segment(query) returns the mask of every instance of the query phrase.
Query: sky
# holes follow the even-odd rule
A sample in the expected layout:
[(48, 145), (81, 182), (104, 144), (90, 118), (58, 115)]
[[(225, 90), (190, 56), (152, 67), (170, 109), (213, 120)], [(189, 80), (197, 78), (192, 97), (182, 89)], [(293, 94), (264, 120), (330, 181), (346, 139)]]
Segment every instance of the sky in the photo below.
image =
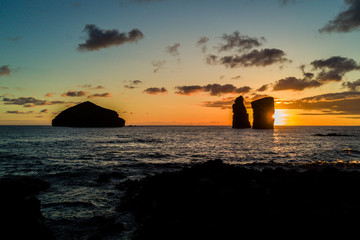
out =
[(275, 125), (360, 125), (360, 0), (104, 0), (0, 0), (0, 125), (50, 125), (53, 118), (64, 109), (85, 101), (91, 101), (103, 107), (116, 110), (128, 125), (231, 125), (233, 100), (242, 94), (251, 119), (251, 101), (268, 96), (275, 97)]

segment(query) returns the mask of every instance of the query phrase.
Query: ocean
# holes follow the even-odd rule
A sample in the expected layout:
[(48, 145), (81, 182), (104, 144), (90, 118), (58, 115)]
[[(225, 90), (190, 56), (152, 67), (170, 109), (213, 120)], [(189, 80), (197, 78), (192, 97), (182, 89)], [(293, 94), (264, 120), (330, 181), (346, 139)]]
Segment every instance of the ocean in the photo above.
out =
[[(0, 126), (0, 178), (12, 175), (20, 175), (38, 177), (50, 183), (50, 189), (37, 195), (41, 202), (41, 210), (45, 218), (46, 225), (55, 232), (57, 239), (82, 239), (102, 220), (120, 221), (124, 226), (124, 231), (107, 235), (107, 239), (130, 239), (136, 225), (133, 216), (129, 213), (118, 212), (115, 208), (123, 192), (115, 186), (127, 180), (136, 180), (159, 172), (179, 170), (183, 167), (210, 160), (220, 159), (226, 163), (250, 166), (266, 165), (271, 166), (289, 166), (294, 167), (309, 163), (340, 163), (345, 169), (348, 165), (355, 169), (360, 161), (360, 127), (318, 126), (309, 127), (279, 126), (272, 130), (234, 129), (228, 126), (142, 126), (118, 128), (60, 128), (48, 126)], [(100, 178), (108, 175), (104, 181)]]

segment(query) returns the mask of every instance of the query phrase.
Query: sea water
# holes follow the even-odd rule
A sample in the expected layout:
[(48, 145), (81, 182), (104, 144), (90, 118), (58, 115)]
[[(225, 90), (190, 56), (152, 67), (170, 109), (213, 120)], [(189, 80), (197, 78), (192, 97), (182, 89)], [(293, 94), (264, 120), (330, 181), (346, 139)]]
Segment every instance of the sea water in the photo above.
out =
[[(114, 236), (114, 239), (127, 239), (134, 227), (134, 221), (129, 214), (120, 215), (114, 210), (122, 191), (115, 189), (115, 184), (130, 179), (139, 179), (150, 174), (166, 171), (173, 171), (193, 164), (210, 160), (220, 159), (229, 164), (253, 164), (289, 165), (294, 166), (312, 162), (349, 163), (356, 166), (360, 161), (360, 127), (276, 127), (272, 130), (236, 129), (226, 126), (146, 126), (115, 128), (58, 128), (47, 126), (0, 126), (0, 178), (12, 175), (23, 175), (37, 177), (49, 182), (51, 186), (49, 190), (41, 193), (38, 197), (41, 201), (41, 208), (47, 224), (55, 233), (58, 239), (80, 239), (97, 222), (92, 220), (97, 217), (115, 217), (125, 224), (125, 231), (119, 236)], [(125, 178), (115, 178), (106, 183), (99, 183), (97, 180), (101, 174), (111, 172), (121, 173)]]

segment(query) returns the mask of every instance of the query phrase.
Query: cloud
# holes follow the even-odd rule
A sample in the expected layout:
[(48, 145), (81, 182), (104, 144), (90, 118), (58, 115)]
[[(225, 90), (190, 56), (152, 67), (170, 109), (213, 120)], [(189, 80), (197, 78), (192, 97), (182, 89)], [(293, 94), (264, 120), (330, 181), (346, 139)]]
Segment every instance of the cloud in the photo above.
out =
[(9, 65), (2, 65), (4, 66), (0, 66), (0, 77), (5, 76), (10, 76), (10, 75), (12, 71), (9, 67)]
[(229, 68), (246, 67), (252, 67), (254, 66), (259, 67), (263, 67), (274, 64), (281, 63), (291, 62), (289, 59), (285, 58), (285, 54), (282, 50), (273, 48), (269, 49), (253, 50), (248, 53), (240, 55), (236, 55), (226, 56), (220, 58), (214, 55), (208, 55), (206, 59), (208, 64), (221, 64)]
[(201, 47), (202, 52), (205, 53), (207, 51), (207, 47), (206, 43), (210, 40), (209, 39), (208, 37), (199, 37), (201, 38), (197, 41), (196, 46), (197, 47)]
[(321, 115), (360, 115), (360, 92), (355, 92), (351, 92), (329, 93), (310, 97), (304, 98), (297, 100), (289, 102), (281, 102), (276, 105), (276, 108), (281, 109), (292, 109), (311, 110), (315, 110), (322, 111)]
[(48, 109), (44, 109), (39, 112), (40, 114), (43, 113), (48, 113), (50, 111)]
[(251, 91), (251, 88), (247, 86), (242, 87), (238, 88), (231, 84), (219, 85), (221, 84), (210, 84), (202, 86), (198, 85), (182, 86), (176, 86), (175, 89), (177, 89), (176, 94), (183, 95), (190, 95), (201, 92), (207, 92), (212, 96), (220, 96), (224, 94), (234, 94), (247, 93)]
[(179, 51), (178, 50), (180, 46), (180, 43), (175, 43), (175, 44), (171, 46), (167, 46), (166, 48), (166, 52), (173, 56), (177, 56), (179, 55)]
[(325, 32), (329, 33), (333, 32), (344, 33), (359, 29), (360, 25), (360, 1), (356, 0), (344, 0), (345, 4), (349, 7), (347, 9), (341, 12), (332, 20), (328, 22), (325, 26), (318, 30), (321, 33)]
[(359, 86), (360, 88), (360, 79), (357, 80), (353, 82), (346, 82), (342, 83), (342, 86), (347, 88), (353, 91), (356, 91)]
[(161, 69), (163, 68), (166, 62), (165, 60), (161, 61), (160, 60), (158, 61), (154, 61), (153, 60), (152, 65), (154, 68), (153, 72), (156, 73)]
[(1, 87), (0, 85), (0, 89), (10, 89), (7, 87)]
[(157, 94), (166, 94), (168, 92), (167, 89), (166, 89), (163, 87), (159, 88), (155, 87), (150, 87), (152, 88), (148, 88), (143, 91), (143, 93), (148, 94), (156, 95)]
[(52, 97), (56, 94), (54, 93), (48, 93), (44, 96), (47, 97)]
[(101, 94), (93, 94), (88, 96), (89, 99), (94, 98), (100, 97), (104, 97), (107, 98), (112, 96), (112, 94), (110, 93), (103, 93)]
[(69, 91), (62, 94), (60, 95), (63, 97), (82, 97), (87, 95), (88, 93), (89, 92), (81, 91), (75, 91), (69, 90)]
[(240, 35), (239, 31), (236, 31), (231, 34), (225, 34), (220, 38), (225, 41), (225, 43), (221, 43), (218, 48), (219, 52), (235, 50), (239, 52), (243, 52), (244, 50), (248, 50), (257, 47), (261, 46), (263, 41), (266, 39), (262, 37), (259, 39), (255, 37), (249, 37), (245, 35)]
[(63, 104), (68, 102), (60, 101), (50, 101), (37, 99), (33, 97), (27, 97), (11, 98), (3, 97), (3, 101), (5, 105), (21, 105), (25, 107), (31, 107), (48, 105)]
[(207, 101), (202, 103), (201, 106), (206, 107), (214, 108), (227, 109), (231, 109), (233, 104), (234, 104), (235, 97), (232, 97), (228, 98), (224, 98), (220, 100), (214, 101)]
[(82, 85), (78, 85), (78, 87), (84, 88), (92, 90), (96, 90), (105, 89), (105, 87), (100, 85), (96, 86), (92, 86), (91, 84), (86, 84)]
[(350, 58), (346, 58), (338, 56), (334, 56), (327, 59), (316, 60), (312, 62), (311, 63), (311, 64), (315, 70), (321, 70), (321, 72), (317, 75), (316, 80), (322, 83), (324, 83), (330, 81), (341, 81), (343, 76), (348, 72), (356, 70), (360, 70), (360, 65), (355, 62), (354, 60)]
[(77, 49), (81, 51), (91, 51), (98, 50), (102, 48), (106, 48), (108, 47), (121, 45), (127, 43), (136, 42), (144, 37), (143, 33), (139, 29), (134, 29), (127, 33), (124, 32), (122, 33), (115, 29), (111, 30), (103, 30), (92, 24), (87, 24), (83, 30), (88, 34), (88, 38), (85, 43), (79, 44)]
[(266, 84), (264, 85), (263, 85), (259, 88), (255, 91), (261, 92), (266, 91), (268, 89), (269, 85), (270, 84)]
[(305, 89), (305, 88), (309, 88), (318, 87), (322, 85), (323, 84), (315, 80), (310, 80), (307, 78), (302, 78), (302, 79), (294, 77), (287, 77), (287, 78), (276, 81), (274, 85), (273, 86), (273, 90), (276, 91), (286, 90), (301, 91)]
[(239, 75), (237, 76), (230, 78), (232, 79), (240, 79), (242, 77)]
[(138, 88), (136, 87), (142, 83), (142, 81), (140, 80), (132, 80), (128, 82), (130, 83), (123, 86), (126, 88), (131, 89)]
[(32, 114), (33, 112), (34, 111), (29, 111), (25, 112), (23, 111), (15, 110), (13, 111), (6, 111), (7, 114)]

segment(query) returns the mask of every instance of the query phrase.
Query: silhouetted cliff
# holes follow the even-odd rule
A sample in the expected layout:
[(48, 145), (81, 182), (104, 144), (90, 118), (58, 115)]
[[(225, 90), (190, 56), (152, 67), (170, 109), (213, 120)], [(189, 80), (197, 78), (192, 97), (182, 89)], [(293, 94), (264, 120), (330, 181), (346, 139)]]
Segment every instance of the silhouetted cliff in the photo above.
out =
[(252, 102), (251, 103), (253, 110), (253, 128), (256, 129), (273, 129), (274, 127), (274, 117), (273, 119), (274, 111), (274, 98), (272, 97), (264, 97), (266, 98), (259, 99)]
[(63, 111), (55, 117), (52, 121), (52, 126), (78, 127), (123, 127), (125, 124), (125, 120), (119, 117), (117, 112), (107, 109), (101, 107), (91, 102), (87, 101), (79, 104), (75, 106), (69, 108)]
[(251, 127), (248, 114), (244, 105), (243, 99), (242, 95), (235, 100), (235, 102), (232, 107), (233, 109), (233, 122), (232, 127), (235, 128), (249, 128)]

